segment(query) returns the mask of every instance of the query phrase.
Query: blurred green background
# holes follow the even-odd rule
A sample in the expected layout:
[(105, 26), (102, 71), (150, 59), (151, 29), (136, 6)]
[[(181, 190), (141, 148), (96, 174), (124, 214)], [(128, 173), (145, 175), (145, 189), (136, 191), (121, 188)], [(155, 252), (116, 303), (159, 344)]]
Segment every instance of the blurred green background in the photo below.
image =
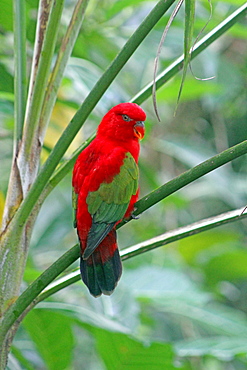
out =
[[(247, 369), (247, 280), (246, 221), (240, 221), (180, 241), (144, 254), (124, 262), (124, 273), (112, 297), (92, 298), (81, 281), (54, 295), (27, 315), (17, 334), (9, 363), (9, 369), (98, 369), (208, 369), (218, 370)], [(202, 161), (247, 138), (247, 42), (246, 23), (243, 19), (191, 63), (177, 112), (174, 116), (181, 75), (177, 76), (156, 93), (161, 123), (155, 117), (151, 98), (142, 105), (147, 114), (146, 135), (142, 143), (140, 162), (140, 184), (142, 196)], [(42, 156), (43, 161), (86, 96), (125, 42), (157, 2), (135, 0), (121, 1), (113, 0), (107, 1), (91, 0), (89, 4), (84, 22), (65, 73), (46, 138)], [(164, 200), (118, 231), (118, 242), (121, 249), (178, 227), (237, 208), (247, 205), (246, 174), (247, 170), (246, 155), (198, 180)], [(34, 229), (23, 288), (32, 281), (57, 258), (77, 242), (71, 203), (71, 173), (49, 196), (42, 208)], [(100, 101), (68, 151), (67, 157), (95, 130), (101, 118), (113, 105), (129, 100), (153, 78), (154, 63), (160, 39), (169, 18), (164, 16), (138, 49)], [(10, 0), (2, 0), (0, 18), (0, 149), (1, 166), (0, 187), (0, 212), (3, 208), (11, 163), (13, 126), (13, 47), (12, 8)], [(213, 11), (211, 20), (208, 1), (197, 1), (194, 36), (202, 37), (244, 2), (239, 0), (212, 1)], [(161, 71), (183, 53), (184, 11), (183, 7), (170, 28), (161, 53), (159, 67)], [(30, 68), (35, 32), (38, 1), (27, 0), (27, 54)], [(61, 37), (70, 17), (75, 1), (67, 0), (61, 26)], [(78, 262), (71, 267), (77, 269)], [(201, 31), (208, 20), (206, 29)]]

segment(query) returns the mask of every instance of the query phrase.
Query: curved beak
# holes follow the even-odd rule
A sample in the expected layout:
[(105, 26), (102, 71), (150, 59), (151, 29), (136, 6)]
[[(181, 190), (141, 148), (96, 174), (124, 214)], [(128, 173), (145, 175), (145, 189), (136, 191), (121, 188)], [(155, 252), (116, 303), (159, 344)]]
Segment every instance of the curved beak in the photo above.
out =
[(134, 126), (134, 134), (139, 140), (143, 139), (143, 138), (145, 134), (145, 126), (143, 121), (137, 121), (135, 125)]

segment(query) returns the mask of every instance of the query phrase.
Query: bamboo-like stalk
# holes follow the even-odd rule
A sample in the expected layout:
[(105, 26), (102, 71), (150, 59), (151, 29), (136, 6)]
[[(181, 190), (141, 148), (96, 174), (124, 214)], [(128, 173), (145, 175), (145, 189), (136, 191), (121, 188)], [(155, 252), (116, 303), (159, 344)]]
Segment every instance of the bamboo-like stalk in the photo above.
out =
[(23, 198), (21, 182), (20, 181), (19, 173), (16, 161), (22, 137), (26, 104), (27, 88), (26, 65), (26, 25), (25, 2), (17, 0), (13, 2), (13, 15), (14, 37), (14, 89), (15, 93), (14, 110), (14, 127), (13, 150), (12, 164), (9, 179), (8, 190), (6, 198), (2, 223), (0, 230), (4, 230), (7, 224), (12, 217), (15, 211), (19, 206)]
[[(23, 136), (20, 152), (17, 159), (24, 197), (35, 179), (38, 170), (40, 150), (41, 145), (39, 136), (38, 125), (47, 84), (51, 68), (51, 65), (55, 47), (59, 25), (63, 7), (64, 0), (54, 1), (51, 4), (51, 10), (48, 18), (46, 31), (44, 34), (44, 38), (42, 48), (36, 48), (38, 55), (34, 55), (35, 63), (39, 63), (32, 69), (33, 75), (31, 76), (27, 108), (26, 112)], [(41, 16), (42, 19), (46, 16), (45, 9)]]
[(14, 155), (18, 154), (17, 153), (19, 144), (21, 140), (22, 136), (24, 120), (26, 104), (27, 90), (26, 61), (26, 26), (25, 5), (25, 1), (15, 1), (13, 5), (14, 5), (14, 43), (15, 75), (14, 79), (15, 103), (15, 116), (14, 139)]
[(61, 82), (66, 65), (71, 54), (76, 40), (81, 26), (84, 18), (85, 13), (89, 0), (78, 0), (73, 12), (69, 25), (61, 43), (56, 60), (56, 61), (50, 76), (49, 81), (44, 98), (42, 109), (39, 119), (39, 139), (42, 145), (44, 138), (47, 124), (48, 124), (56, 99), (59, 86)]
[(182, 78), (178, 94), (177, 102), (176, 107), (177, 109), (182, 92), (182, 91), (186, 76), (188, 67), (191, 59), (191, 55), (193, 39), (194, 24), (195, 12), (195, 0), (185, 0), (185, 18), (184, 39), (184, 58), (183, 69)]
[(231, 147), (220, 153), (201, 163), (189, 170), (183, 173), (174, 179), (168, 182), (162, 186), (152, 192), (147, 196), (138, 201), (135, 205), (136, 209), (132, 215), (136, 216), (140, 214), (163, 199), (180, 189), (212, 171), (229, 162), (247, 153), (247, 140), (242, 142), (232, 147)]

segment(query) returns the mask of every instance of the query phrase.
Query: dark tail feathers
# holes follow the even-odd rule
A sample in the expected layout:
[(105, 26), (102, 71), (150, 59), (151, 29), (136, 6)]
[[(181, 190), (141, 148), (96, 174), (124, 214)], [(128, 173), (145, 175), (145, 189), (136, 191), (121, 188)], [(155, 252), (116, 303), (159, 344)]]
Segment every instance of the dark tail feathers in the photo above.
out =
[(101, 248), (97, 248), (88, 259), (84, 260), (81, 256), (80, 265), (81, 276), (83, 281), (86, 285), (93, 296), (96, 297), (100, 296), (102, 293), (106, 295), (111, 295), (115, 288), (121, 276), (122, 272), (122, 266), (120, 257), (118, 249), (115, 250), (112, 256), (108, 257), (108, 259), (102, 258), (101, 253)]

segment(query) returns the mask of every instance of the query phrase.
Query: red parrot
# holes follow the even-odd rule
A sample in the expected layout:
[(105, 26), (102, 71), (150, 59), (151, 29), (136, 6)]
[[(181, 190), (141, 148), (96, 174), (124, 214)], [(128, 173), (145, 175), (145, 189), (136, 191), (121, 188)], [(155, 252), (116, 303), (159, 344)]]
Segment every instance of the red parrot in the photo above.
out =
[(75, 225), (79, 239), (81, 250), (80, 269), (82, 279), (93, 296), (97, 297), (103, 294), (110, 295), (115, 288), (122, 272), (122, 267), (116, 239), (116, 226), (122, 219), (130, 216), (133, 210), (139, 194), (138, 179), (138, 160), (140, 147), (139, 140), (143, 138), (145, 131), (144, 122), (147, 114), (135, 103), (122, 103), (109, 110), (99, 125), (95, 139), (80, 153), (74, 166), (72, 183), (73, 187), (73, 204), (75, 211)]

